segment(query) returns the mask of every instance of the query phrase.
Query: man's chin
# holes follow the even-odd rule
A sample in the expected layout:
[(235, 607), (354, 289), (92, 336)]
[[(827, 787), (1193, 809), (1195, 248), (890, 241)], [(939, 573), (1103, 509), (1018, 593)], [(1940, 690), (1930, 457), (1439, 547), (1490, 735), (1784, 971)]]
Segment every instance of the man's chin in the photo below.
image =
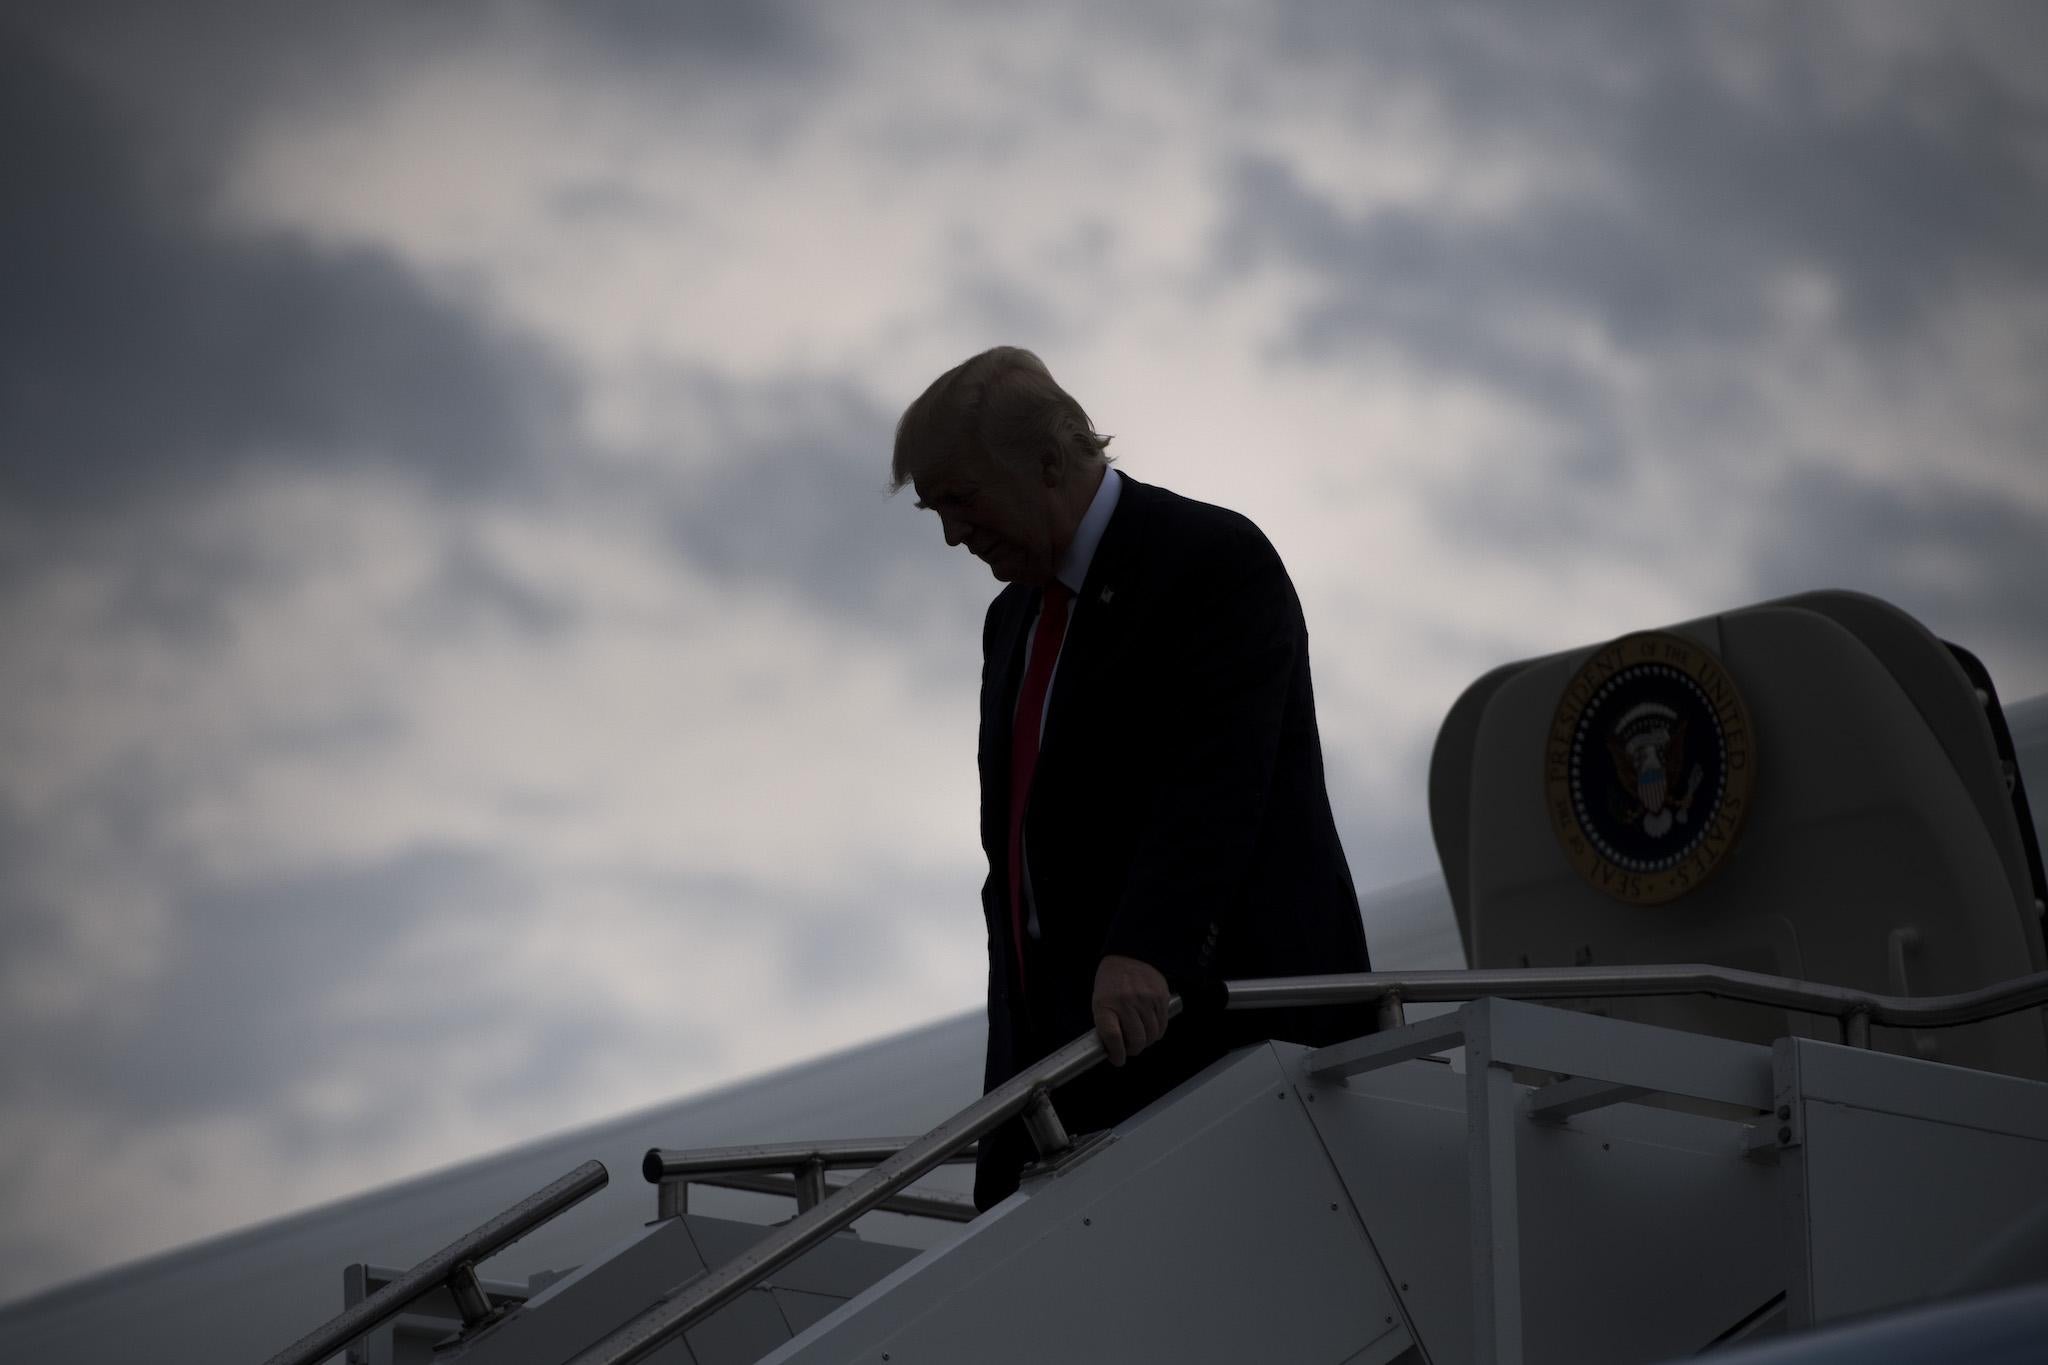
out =
[(1050, 574), (1034, 575), (1015, 557), (1005, 555), (1000, 558), (990, 558), (981, 560), (996, 580), (1008, 584), (1022, 583), (1027, 586), (1041, 586), (1050, 579)]
[(990, 563), (989, 568), (992, 575), (997, 581), (1011, 585), (1021, 585), (1029, 587), (1042, 587), (1051, 581), (1051, 575), (1035, 575), (1020, 571), (1014, 566), (999, 566)]

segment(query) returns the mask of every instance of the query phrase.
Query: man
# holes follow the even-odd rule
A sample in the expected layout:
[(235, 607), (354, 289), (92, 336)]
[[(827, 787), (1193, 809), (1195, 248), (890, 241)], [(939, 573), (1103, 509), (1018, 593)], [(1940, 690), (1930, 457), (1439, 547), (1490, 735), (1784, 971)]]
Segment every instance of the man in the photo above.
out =
[[(1169, 994), (1232, 978), (1370, 970), (1356, 899), (1326, 793), (1301, 608), (1277, 553), (1247, 518), (1137, 481), (1108, 468), (1107, 441), (1032, 352), (1004, 347), (981, 353), (940, 377), (904, 412), (895, 437), (892, 486), (915, 485), (919, 507), (937, 513), (948, 544), (967, 547), (1003, 584), (984, 621), (979, 754), (982, 838), (990, 869), (982, 894), (990, 947), (986, 1085), (992, 1088), (1093, 1025), (1116, 1071), (1099, 1069), (1055, 1097), (1069, 1129), (1080, 1132), (1125, 1118), (1238, 1043), (1273, 1036), (1320, 1043), (1369, 1030), (1357, 1011), (1331, 1009), (1166, 1019)], [(1012, 1191), (1031, 1150), (1015, 1122), (983, 1142), (974, 1197), (984, 1209)]]

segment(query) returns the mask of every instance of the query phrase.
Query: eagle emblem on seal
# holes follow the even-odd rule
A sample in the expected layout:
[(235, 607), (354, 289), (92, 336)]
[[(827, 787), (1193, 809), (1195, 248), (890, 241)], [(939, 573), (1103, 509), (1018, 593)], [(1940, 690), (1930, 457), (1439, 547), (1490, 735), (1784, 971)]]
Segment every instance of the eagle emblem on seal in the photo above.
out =
[(1644, 632), (1592, 650), (1565, 685), (1545, 741), (1544, 801), (1567, 861), (1588, 883), (1624, 901), (1645, 905), (1671, 901), (1702, 883), (1725, 863), (1735, 846), (1752, 798), (1756, 759), (1748, 708), (1730, 673), (1701, 641), (1674, 632)]
[[(1700, 763), (1685, 768), (1686, 723), (1673, 708), (1656, 702), (1643, 702), (1624, 715), (1607, 738), (1607, 746), (1621, 785), (1612, 795), (1613, 812), (1620, 822), (1636, 824), (1651, 838), (1663, 838), (1675, 823), (1685, 823), (1706, 772)], [(1673, 798), (1673, 777), (1683, 775), (1684, 791)]]

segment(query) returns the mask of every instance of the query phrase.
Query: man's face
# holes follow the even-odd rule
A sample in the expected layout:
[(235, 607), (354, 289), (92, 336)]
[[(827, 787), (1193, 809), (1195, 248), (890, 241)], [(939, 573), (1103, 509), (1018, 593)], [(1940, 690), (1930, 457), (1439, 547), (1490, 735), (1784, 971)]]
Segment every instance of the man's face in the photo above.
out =
[(938, 514), (948, 545), (963, 545), (1001, 581), (1043, 585), (1052, 578), (1057, 555), (1053, 491), (1033, 469), (1021, 470), (974, 450), (946, 457), (913, 479), (918, 507)]

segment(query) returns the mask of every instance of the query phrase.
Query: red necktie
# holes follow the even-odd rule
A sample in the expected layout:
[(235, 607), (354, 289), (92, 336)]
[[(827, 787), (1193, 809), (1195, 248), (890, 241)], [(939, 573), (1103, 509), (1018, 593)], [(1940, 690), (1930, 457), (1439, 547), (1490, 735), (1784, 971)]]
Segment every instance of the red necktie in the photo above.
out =
[(1072, 593), (1056, 580), (1045, 589), (1041, 613), (1035, 630), (1013, 720), (1008, 849), (1008, 884), (1011, 922), (1019, 978), (1022, 982), (1026, 915), (1023, 900), (1023, 824), (1038, 754), (1046, 695), (1064, 637)]

